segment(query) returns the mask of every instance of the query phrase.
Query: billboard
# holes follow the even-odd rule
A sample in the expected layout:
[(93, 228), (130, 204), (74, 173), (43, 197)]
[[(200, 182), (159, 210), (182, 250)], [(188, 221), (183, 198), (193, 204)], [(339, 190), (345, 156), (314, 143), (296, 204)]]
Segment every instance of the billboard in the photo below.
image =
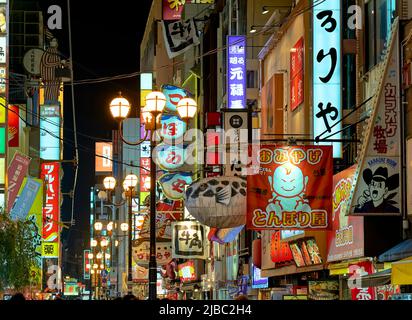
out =
[(240, 36), (228, 36), (227, 39), (228, 46), (227, 53), (227, 94), (228, 98), (227, 105), (228, 109), (247, 109), (246, 100), (246, 91), (247, 87), (246, 82), (246, 36), (242, 35)]
[(60, 208), (60, 164), (57, 162), (51, 162), (49, 163), (43, 163), (41, 166), (41, 177), (45, 182), (45, 201), (43, 209), (43, 242), (58, 242), (59, 234)]
[(247, 227), (253, 230), (276, 229), (328, 229), (332, 207), (332, 201), (333, 163), (331, 146), (307, 146), (285, 147), (270, 145), (262, 145), (260, 150), (253, 150), (252, 158), (260, 164), (253, 167), (253, 174), (247, 176)]
[[(341, 139), (342, 122), (338, 122), (342, 119), (342, 98), (341, 69), (341, 1), (331, 0), (325, 0), (313, 7), (313, 13), (313, 117), (313, 130), (315, 139), (319, 137), (321, 139), (333, 134), (332, 139)], [(333, 142), (333, 158), (342, 158), (342, 142)], [(332, 144), (328, 142), (322, 142), (321, 145)]]
[(179, 20), (182, 18), (182, 14), (185, 2), (186, 1), (176, 1), (162, 0), (162, 20)]
[(353, 187), (353, 180), (356, 169), (355, 165), (333, 176), (333, 191), (332, 200), (333, 206), (331, 226), (332, 224), (332, 230), (328, 234), (328, 262), (344, 260), (356, 258), (364, 256), (364, 228), (363, 217), (346, 216), (349, 204), (349, 199), (350, 193)]
[(31, 158), (23, 154), (16, 152), (14, 155), (12, 160), (8, 168), (8, 185), (7, 208), (11, 209), (13, 205), (20, 187), (27, 172), (30, 162)]
[(96, 142), (95, 147), (96, 156), (95, 161), (95, 171), (98, 172), (103, 172), (107, 173), (112, 172), (113, 168), (113, 146), (111, 142)]
[(38, 179), (34, 179), (29, 177), (30, 178), (26, 178), (26, 183), (22, 185), (19, 195), (12, 208), (10, 211), (10, 216), (12, 220), (25, 220), (29, 212), (42, 185), (42, 184)]
[(44, 160), (60, 160), (60, 133), (61, 129), (60, 112), (60, 107), (57, 105), (41, 105), (40, 108), (40, 158)]
[(399, 43), (397, 27), (393, 33), (388, 59), (383, 79), (378, 91), (370, 121), (370, 131), (366, 133), (366, 137), (360, 158), (360, 164), (354, 176), (354, 188), (351, 193), (351, 202), (349, 214), (369, 216), (376, 215), (400, 215), (402, 189), (400, 176), (401, 166), (401, 122), (400, 111), (399, 54)]

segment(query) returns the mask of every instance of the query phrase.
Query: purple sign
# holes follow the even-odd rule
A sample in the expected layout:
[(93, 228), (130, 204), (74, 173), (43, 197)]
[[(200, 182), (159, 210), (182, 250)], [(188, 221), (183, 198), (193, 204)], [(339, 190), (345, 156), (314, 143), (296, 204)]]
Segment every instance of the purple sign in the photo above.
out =
[(247, 109), (246, 102), (246, 36), (228, 36), (227, 71), (227, 85), (228, 107), (230, 109)]

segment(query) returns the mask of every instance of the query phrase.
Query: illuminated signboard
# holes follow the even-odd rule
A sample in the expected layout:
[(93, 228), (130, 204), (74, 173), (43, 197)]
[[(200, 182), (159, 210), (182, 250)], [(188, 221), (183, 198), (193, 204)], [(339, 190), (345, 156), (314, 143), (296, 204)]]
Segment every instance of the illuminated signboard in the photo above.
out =
[(0, 36), (0, 63), (6, 63), (7, 51), (7, 37), (5, 36)]
[(91, 273), (90, 274), (91, 268), (91, 261), (88, 256), (89, 255), (91, 251), (89, 250), (84, 250), (84, 254), (83, 256), (84, 258), (83, 263), (84, 273), (83, 277), (85, 280), (90, 279)]
[(252, 288), (267, 288), (268, 286), (268, 278), (266, 277), (261, 277), (261, 269), (257, 268), (254, 264), (252, 270), (253, 274), (252, 281)]
[(40, 108), (41, 117), (40, 120), (40, 158), (44, 160), (60, 160), (60, 107), (52, 105), (42, 105)]
[(228, 36), (227, 43), (228, 43), (227, 62), (227, 85), (228, 107), (230, 109), (247, 109), (246, 102), (246, 36)]
[[(314, 135), (315, 139), (320, 136), (321, 139), (333, 134), (330, 139), (342, 139), (342, 133), (336, 133), (342, 129), (342, 122), (336, 123), (342, 119), (342, 102), (341, 69), (341, 2), (334, 0), (327, 0), (314, 6), (313, 11), (313, 111)], [(333, 158), (342, 158), (342, 144), (339, 142), (333, 142)], [(319, 144), (331, 144), (328, 142), (323, 142)]]
[(59, 234), (60, 208), (60, 196), (59, 198), (60, 190), (60, 164), (56, 162), (51, 163), (43, 163), (41, 167), (41, 178), (45, 181), (46, 187), (46, 194), (45, 201), (43, 209), (43, 242), (58, 242)]
[(161, 122), (161, 129), (160, 133), (163, 138), (167, 141), (174, 141), (182, 138), (183, 137), (185, 132), (186, 132), (187, 126), (185, 122), (181, 120), (178, 116), (170, 115), (162, 115)]
[(174, 86), (175, 85), (164, 84), (166, 85), (162, 85), (161, 89), (163, 93), (166, 97), (166, 103), (165, 110), (167, 110), (173, 112), (177, 112), (177, 106), (179, 101), (184, 98), (192, 98), (192, 94), (188, 91), (180, 87)]
[(111, 142), (107, 143), (108, 142), (96, 142), (95, 149), (96, 147), (95, 169), (96, 172), (112, 172), (113, 166), (112, 158), (113, 156), (113, 147)]
[(181, 282), (186, 282), (193, 281), (197, 280), (197, 278), (195, 270), (195, 266), (194, 261), (188, 261), (188, 262), (181, 264), (178, 265), (178, 272)]
[(251, 174), (247, 176), (247, 227), (255, 230), (272, 229), (328, 229), (330, 224), (332, 208), (333, 163), (331, 146), (306, 146), (286, 147), (271, 145), (262, 145), (260, 150), (254, 150), (252, 156), (261, 164), (256, 166), (257, 174)]

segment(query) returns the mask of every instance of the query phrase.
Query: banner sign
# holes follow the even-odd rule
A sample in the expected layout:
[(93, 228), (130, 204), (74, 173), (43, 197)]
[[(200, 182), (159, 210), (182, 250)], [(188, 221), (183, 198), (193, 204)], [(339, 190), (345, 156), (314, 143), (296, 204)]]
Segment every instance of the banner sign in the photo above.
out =
[(9, 106), (8, 115), (8, 143), (9, 147), (19, 147), (20, 124), (19, 111), (19, 107), (15, 105), (11, 105)]
[(21, 192), (13, 206), (10, 212), (10, 216), (12, 220), (25, 220), (34, 202), (38, 192), (41, 187), (41, 183), (32, 178), (27, 178), (27, 181), (23, 187)]
[(7, 174), (8, 178), (8, 193), (7, 197), (8, 201), (7, 208), (10, 210), (12, 207), (16, 198), (21, 185), (25, 176), (26, 176), (30, 162), (31, 158), (23, 154), (16, 152), (8, 168)]
[(182, 54), (194, 46), (199, 45), (200, 43), (198, 32), (196, 24), (195, 19), (190, 19), (186, 20), (172, 21), (163, 20), (163, 32), (165, 43), (166, 50), (170, 60)]
[[(324, 138), (329, 135), (334, 134), (331, 138), (336, 139), (342, 139), (342, 122), (337, 122), (342, 119), (342, 103), (341, 64), (341, 1), (331, 0), (325, 0), (313, 7), (313, 13), (313, 110), (313, 123), (314, 137)], [(342, 142), (333, 142), (333, 158), (342, 158)], [(330, 144), (329, 142), (322, 142), (321, 145)]]
[(353, 179), (356, 169), (356, 165), (349, 168), (333, 176), (333, 191), (332, 200), (333, 204), (332, 219), (332, 231), (328, 232), (328, 262), (346, 260), (365, 256), (364, 255), (364, 226), (363, 217), (345, 216), (349, 205), (349, 199), (350, 193), (353, 187)]
[(352, 300), (375, 300), (375, 287), (362, 288), (359, 284), (359, 286), (356, 285), (358, 281), (361, 282), (361, 277), (374, 273), (373, 265), (371, 261), (363, 261), (355, 264), (351, 264), (349, 267), (349, 275), (348, 282), (350, 289), (351, 287)]
[(43, 261), (43, 291), (46, 293), (55, 293), (59, 291), (59, 272), (60, 272), (57, 258), (44, 258)]
[(181, 139), (184, 135), (187, 129), (187, 127), (186, 122), (180, 119), (180, 117), (173, 115), (162, 115), (161, 122), (161, 127), (160, 134), (166, 143), (176, 143), (176, 139), (177, 140)]
[(207, 240), (205, 232), (205, 227), (198, 222), (188, 221), (183, 221), (181, 222), (173, 222), (172, 225), (173, 239), (172, 237), (173, 254), (173, 258), (196, 259), (206, 259), (208, 254), (206, 251), (206, 244)]
[(111, 142), (96, 142), (95, 148), (96, 150), (95, 167), (95, 171), (98, 172), (106, 172), (104, 173), (112, 172), (113, 168), (113, 160), (112, 162), (113, 154), (113, 146)]
[(337, 281), (308, 281), (308, 296), (309, 300), (339, 300), (339, 282)]
[(261, 164), (251, 169), (258, 174), (247, 175), (248, 190), (247, 195), (247, 227), (253, 230), (276, 229), (325, 229), (329, 228), (330, 217), (332, 209), (332, 201), (333, 163), (331, 146), (312, 146), (278, 147), (274, 145), (262, 145), (260, 150), (253, 150), (253, 160)]
[(291, 50), (290, 55), (290, 108), (293, 112), (299, 105), (303, 103), (304, 99), (304, 39), (302, 36)]
[(60, 164), (57, 162), (50, 163), (43, 163), (41, 167), (41, 178), (45, 181), (46, 187), (45, 194), (46, 194), (44, 207), (43, 208), (43, 241), (48, 242), (58, 242), (59, 232), (60, 210), (60, 201), (59, 197), (60, 191)]
[[(32, 236), (31, 241), (36, 244), (36, 255), (39, 267), (41, 267), (42, 243), (43, 216), (42, 214), (43, 202), (43, 181), (40, 179), (34, 179), (40, 186), (32, 206), (30, 209), (25, 222), (29, 222), (33, 225), (31, 226), (32, 230)], [(27, 178), (23, 182), (23, 187), (27, 182)], [(41, 270), (37, 271), (41, 274)]]
[(228, 49), (227, 54), (227, 94), (228, 98), (227, 105), (228, 109), (247, 109), (246, 100), (246, 88), (247, 90), (246, 81), (246, 36), (242, 35), (243, 36), (227, 36)]
[(400, 173), (401, 169), (401, 160), (400, 155), (401, 149), (400, 130), (401, 132), (400, 115), (399, 52), (399, 42), (397, 29), (392, 36), (391, 49), (388, 63), (381, 86), (378, 90), (379, 97), (377, 101), (371, 121), (371, 130), (366, 136), (364, 153), (354, 179), (355, 188), (351, 191), (351, 204), (349, 214), (369, 216), (374, 215), (400, 215), (401, 199), (402, 192), (401, 187)]

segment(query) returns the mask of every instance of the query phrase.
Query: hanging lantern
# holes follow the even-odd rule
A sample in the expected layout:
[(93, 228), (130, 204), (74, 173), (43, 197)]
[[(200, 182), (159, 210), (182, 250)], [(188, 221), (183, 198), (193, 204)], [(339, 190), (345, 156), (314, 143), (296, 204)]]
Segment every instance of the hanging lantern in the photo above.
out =
[(215, 177), (203, 179), (190, 185), (185, 194), (185, 205), (190, 214), (203, 224), (207, 226), (221, 229), (226, 228), (234, 228), (246, 224), (246, 180), (239, 177), (227, 177)]

